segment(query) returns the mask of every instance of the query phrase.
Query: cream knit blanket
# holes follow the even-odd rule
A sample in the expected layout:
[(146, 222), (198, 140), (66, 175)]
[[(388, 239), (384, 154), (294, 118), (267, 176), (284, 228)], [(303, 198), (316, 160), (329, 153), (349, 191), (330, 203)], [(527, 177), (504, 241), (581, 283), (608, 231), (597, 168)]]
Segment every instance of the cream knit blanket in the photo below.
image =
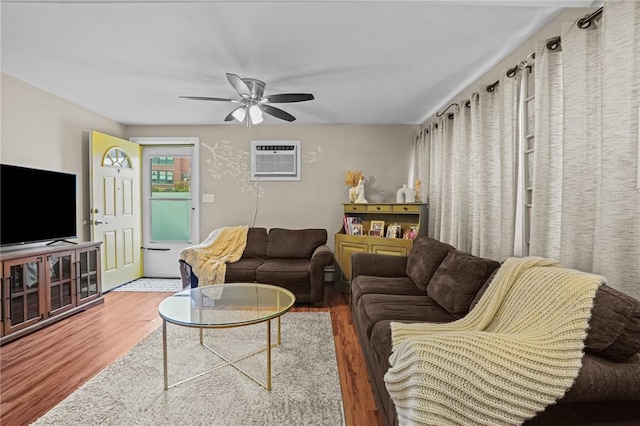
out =
[(235, 262), (241, 258), (247, 243), (248, 226), (233, 226), (219, 228), (211, 232), (207, 239), (200, 244), (183, 249), (180, 254), (180, 259), (185, 261), (192, 267), (195, 274), (198, 277), (200, 286), (210, 285), (224, 283), (226, 272), (226, 263)]
[(462, 319), (445, 324), (421, 323), (412, 324), (392, 323), (393, 350), (390, 359), (391, 367), (384, 377), (387, 388), (394, 402), (401, 425), (479, 425), (520, 424), (560, 398), (571, 386), (581, 367), (584, 341), (596, 290), (604, 282), (604, 277), (563, 268), (552, 260), (529, 257), (524, 259), (512, 258), (505, 261), (476, 307)]

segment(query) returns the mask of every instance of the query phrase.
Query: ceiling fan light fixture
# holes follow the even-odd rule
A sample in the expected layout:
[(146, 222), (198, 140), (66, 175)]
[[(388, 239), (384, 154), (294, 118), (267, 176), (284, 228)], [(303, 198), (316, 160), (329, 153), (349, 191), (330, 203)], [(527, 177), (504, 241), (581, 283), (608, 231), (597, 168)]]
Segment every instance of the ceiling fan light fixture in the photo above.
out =
[(244, 107), (240, 108), (237, 108), (237, 109), (233, 111), (232, 116), (239, 122), (243, 122), (246, 116), (246, 108)]
[(256, 105), (253, 105), (249, 107), (249, 113), (251, 120), (252, 124), (258, 124), (262, 123), (264, 119), (263, 118), (262, 110)]
[(241, 123), (246, 121), (248, 127), (262, 123), (264, 120), (263, 112), (276, 118), (290, 122), (295, 120), (294, 116), (285, 111), (268, 104), (277, 103), (290, 103), (308, 101), (315, 99), (313, 95), (308, 93), (289, 93), (264, 96), (265, 84), (263, 81), (251, 78), (242, 78), (235, 74), (227, 73), (227, 78), (239, 97), (235, 99), (197, 96), (179, 96), (179, 98), (197, 100), (229, 102), (240, 105), (226, 116), (224, 121), (229, 122), (236, 120)]

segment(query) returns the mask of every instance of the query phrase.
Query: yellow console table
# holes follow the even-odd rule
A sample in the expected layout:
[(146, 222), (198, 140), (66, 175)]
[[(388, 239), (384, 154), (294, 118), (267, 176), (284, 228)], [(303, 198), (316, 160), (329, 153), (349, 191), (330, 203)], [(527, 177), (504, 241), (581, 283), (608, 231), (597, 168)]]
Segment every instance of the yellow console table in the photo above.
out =
[(345, 232), (344, 225), (335, 235), (335, 252), (336, 272), (335, 287), (338, 291), (349, 293), (351, 277), (351, 255), (359, 252), (398, 255), (408, 255), (413, 245), (413, 239), (395, 238), (386, 238), (384, 232), (382, 237), (376, 237), (368, 236), (372, 221), (385, 221), (385, 228), (391, 224), (397, 224), (402, 228), (401, 236), (413, 225), (418, 225), (417, 236), (427, 235), (428, 211), (428, 204), (412, 203), (374, 203), (370, 204), (343, 204), (344, 216), (349, 217), (358, 217), (362, 224), (363, 235), (350, 235)]

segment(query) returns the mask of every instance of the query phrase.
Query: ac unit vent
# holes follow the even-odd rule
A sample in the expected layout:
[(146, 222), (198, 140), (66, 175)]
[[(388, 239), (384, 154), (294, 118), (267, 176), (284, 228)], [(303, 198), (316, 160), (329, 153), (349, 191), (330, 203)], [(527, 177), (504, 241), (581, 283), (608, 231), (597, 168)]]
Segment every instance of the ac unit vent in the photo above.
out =
[(253, 181), (300, 181), (300, 158), (299, 153), (300, 145), (300, 141), (251, 141), (251, 162), (250, 179)]

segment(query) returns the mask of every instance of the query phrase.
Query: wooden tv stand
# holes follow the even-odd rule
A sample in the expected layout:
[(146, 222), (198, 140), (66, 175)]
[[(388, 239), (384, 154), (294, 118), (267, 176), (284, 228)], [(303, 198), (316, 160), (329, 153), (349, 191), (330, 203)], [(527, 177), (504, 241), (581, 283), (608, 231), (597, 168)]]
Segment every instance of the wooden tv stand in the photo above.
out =
[(0, 259), (2, 278), (2, 293), (0, 335), (0, 346), (4, 344), (79, 312), (104, 302), (101, 291), (100, 242), (80, 242), (76, 244), (49, 245), (25, 249), (7, 250), (0, 251)]

